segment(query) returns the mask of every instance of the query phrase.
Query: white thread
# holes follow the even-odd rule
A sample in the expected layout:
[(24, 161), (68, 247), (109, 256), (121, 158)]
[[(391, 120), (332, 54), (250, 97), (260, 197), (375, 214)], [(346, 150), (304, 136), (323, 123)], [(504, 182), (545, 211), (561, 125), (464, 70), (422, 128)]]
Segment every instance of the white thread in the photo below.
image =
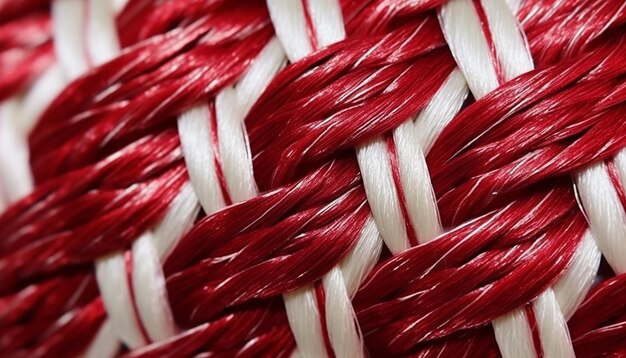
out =
[(133, 267), (132, 275), (133, 279), (134, 297), (142, 323), (150, 339), (155, 342), (165, 340), (173, 336), (177, 333), (168, 298), (165, 279), (161, 264), (181, 237), (193, 224), (194, 219), (197, 215), (199, 210), (198, 203), (191, 184), (187, 182), (172, 203), (165, 216), (153, 230), (152, 234), (148, 233), (134, 242), (132, 247)]
[(113, 4), (113, 8), (115, 12), (116, 13), (120, 13), (126, 5), (129, 0), (112, 0)]
[(397, 148), (400, 177), (406, 200), (409, 217), (420, 243), (427, 242), (437, 237), (442, 231), (437, 205), (425, 157), (435, 139), (441, 131), (460, 109), (467, 95), (467, 86), (459, 71), (455, 70), (450, 75), (446, 81), (429, 102), (425, 109), (420, 112), (415, 121), (407, 121), (394, 130), (393, 137)]
[(488, 45), (483, 33), (478, 15), (471, 1), (463, 0), (450, 0), (440, 8), (439, 15), (442, 29), (451, 51), (459, 67), (463, 73), (472, 92), (476, 98), (482, 97), (492, 90), (498, 87), (498, 80), (495, 68), (491, 58)]
[(622, 187), (626, 188), (626, 150), (622, 149), (618, 153), (614, 158), (614, 164), (618, 174)]
[[(460, 109), (467, 95), (467, 86), (460, 72), (455, 69), (424, 109), (417, 116), (415, 122), (409, 120), (398, 127), (392, 132), (397, 151), (400, 180), (405, 197), (406, 207), (410, 222), (420, 243), (427, 242), (437, 237), (442, 231), (438, 211), (425, 157), (435, 139)], [(410, 247), (400, 206), (400, 201), (391, 172), (386, 143), (379, 138), (358, 147), (357, 155), (369, 204), (383, 239), (390, 250), (394, 254), (404, 251)]]
[(374, 266), (378, 259), (382, 248), (382, 242), (375, 224), (373, 218), (369, 218), (362, 231), (359, 239), (354, 249), (334, 268), (324, 276), (323, 281), (326, 298), (325, 302), (328, 333), (336, 357), (358, 357), (363, 356), (363, 349), (362, 336), (358, 326), (356, 316), (351, 303), (351, 299), (365, 276)]
[(379, 231), (386, 245), (393, 254), (402, 252), (410, 247), (402, 213), (400, 207), (400, 203), (391, 172), (386, 144), (382, 138), (377, 138), (366, 143), (357, 146), (357, 157), (368, 202)]
[(526, 313), (523, 308), (518, 308), (493, 320), (492, 323), (497, 343), (501, 353), (504, 358), (532, 357), (536, 357), (531, 330), (527, 321)]
[(518, 11), (521, 6), (521, 4), (522, 0), (505, 0), (507, 5), (509, 8), (512, 14), (517, 14)]
[(542, 346), (542, 350), (545, 357), (575, 357), (574, 352), (566, 322), (552, 289), (547, 289), (533, 302), (533, 306), (539, 331)]
[(340, 3), (336, 0), (309, 0), (307, 4), (309, 14), (316, 33), (316, 37), (319, 47), (323, 47), (334, 43), (343, 40), (346, 36), (344, 27), (344, 23)]
[(84, 358), (108, 358), (116, 356), (120, 346), (111, 321), (107, 319), (101, 326), (96, 336), (92, 341), (84, 354)]
[(107, 61), (117, 55), (120, 49), (115, 22), (115, 7), (112, 3), (113, 0), (54, 0), (52, 4), (53, 32), (57, 57), (68, 79), (72, 80), (86, 72), (91, 65), (98, 65)]
[(294, 62), (309, 54), (312, 50), (308, 34), (306, 23), (306, 18), (304, 12), (304, 8), (301, 0), (267, 0), (267, 5), (271, 19), (275, 29), (276, 35), (281, 42), (284, 50), (290, 61)]
[(286, 63), (284, 50), (277, 38), (272, 38), (253, 62), (250, 66), (246, 73), (239, 82), (236, 87), (238, 102), (241, 107), (241, 111), (244, 115), (248, 113), (253, 105), (261, 95), (275, 75)]
[(605, 164), (601, 162), (588, 167), (576, 175), (576, 182), (580, 199), (583, 205), (590, 228), (600, 249), (607, 261), (618, 275), (626, 271), (626, 247), (624, 243), (626, 239), (626, 214), (610, 178)]
[(134, 290), (134, 296), (139, 316), (148, 336), (151, 341), (159, 341), (164, 340), (176, 334), (177, 329), (175, 327), (173, 316), (169, 305), (165, 283), (164, 275), (161, 266), (161, 262), (154, 244), (154, 238), (151, 233), (147, 233), (133, 242), (132, 249), (133, 268), (132, 271), (132, 282)]
[[(457, 63), (463, 72), (474, 95), (478, 99), (498, 87), (498, 80), (493, 61), (475, 8), (470, 0), (452, 0), (440, 8), (440, 22), (446, 38)], [(481, 1), (495, 46), (498, 59), (503, 69), (503, 77), (507, 80), (533, 69), (532, 59), (522, 32), (510, 9), (503, 0)], [(547, 289), (538, 299), (533, 302), (543, 351), (547, 357), (566, 357), (574, 354), (563, 312), (552, 289)], [(533, 348), (532, 335), (527, 318), (521, 307), (493, 320), (493, 327), (501, 354), (505, 357), (537, 356)], [(589, 287), (589, 281), (577, 282), (563, 281), (559, 287), (561, 295), (566, 292), (575, 294), (571, 301), (563, 302), (564, 306), (575, 306)], [(579, 266), (570, 267), (570, 275), (575, 276), (580, 274), (589, 279), (590, 272), (586, 265), (594, 265), (582, 260), (593, 260), (593, 248), (581, 245), (576, 255), (580, 259)]]
[[(96, 261), (96, 277), (107, 312), (119, 338), (131, 348), (137, 348), (147, 344), (141, 333), (141, 324), (152, 341), (161, 341), (173, 336), (176, 332), (168, 299), (161, 262), (191, 226), (199, 210), (191, 184), (186, 184), (174, 200), (163, 218), (152, 231), (147, 232), (132, 244), (132, 281), (134, 296), (130, 295), (128, 276), (123, 252)], [(133, 307), (133, 297), (140, 317), (136, 317)], [(120, 288), (117, 292), (114, 287)]]
[[(174, 335), (176, 331), (168, 301), (160, 259), (171, 250), (183, 233), (192, 223), (197, 213), (197, 203), (190, 185), (185, 185), (175, 199), (161, 222), (155, 229), (154, 235), (149, 230), (133, 243), (132, 252), (133, 268), (132, 272), (134, 297), (131, 296), (125, 262), (124, 254), (120, 252), (96, 260), (96, 277), (111, 324), (115, 327), (114, 331), (125, 344), (132, 348), (136, 348), (148, 344), (140, 331), (142, 322), (150, 339), (155, 340), (162, 340)], [(56, 0), (53, 5), (53, 13), (55, 32), (61, 64), (71, 79), (82, 74), (90, 63), (97, 65), (106, 61), (117, 55), (120, 50), (114, 21), (116, 8), (110, 1), (90, 0), (86, 3), (72, 0)], [(55, 72), (40, 91), (44, 93), (55, 92), (53, 84), (59, 83)], [(73, 16), (66, 25), (64, 17), (69, 15)], [(135, 313), (133, 300), (134, 298), (139, 317)], [(99, 334), (93, 345), (98, 345)], [(100, 332), (107, 330), (105, 325)]]
[[(350, 296), (362, 277), (374, 264), (380, 249), (378, 234), (371, 234), (375, 227), (371, 219), (363, 232), (355, 251), (349, 255), (341, 270), (344, 276), (338, 274), (339, 268), (335, 267), (323, 277), (323, 284), (327, 294), (325, 302), (328, 333), (334, 353), (339, 357), (361, 356), (363, 352), (360, 334), (354, 320), (354, 313), (351, 305)], [(326, 356), (319, 313), (315, 304), (316, 300), (312, 285), (308, 286), (291, 293), (283, 295), (290, 326), (298, 346), (291, 356), (314, 357)], [(292, 1), (268, 0), (268, 6), (277, 36), (282, 43), (289, 58), (292, 62), (307, 55), (311, 50), (306, 30), (304, 10), (300, 1)], [(315, 27), (318, 41), (321, 46), (344, 39), (345, 33), (339, 4), (336, 0), (308, 1), (311, 19)]]
[(221, 165), (229, 194), (234, 202), (246, 200), (256, 195), (257, 190), (252, 169), (251, 157), (243, 120), (249, 110), (284, 63), (284, 53), (277, 40), (273, 39), (264, 48), (234, 89), (229, 87), (221, 91), (216, 98), (215, 111), (217, 128), (213, 128), (209, 120), (208, 106), (199, 106), (187, 111), (179, 118), (178, 125), (185, 160), (191, 182), (198, 198), (207, 214), (217, 211), (225, 205), (216, 171), (215, 160), (211, 143), (211, 131), (216, 129), (218, 136), (218, 143), (221, 159)]
[(4, 211), (8, 204), (8, 199), (4, 197), (6, 196), (6, 195), (4, 191), (6, 186), (4, 185), (2, 180), (2, 176), (0, 174), (0, 213), (2, 213)]
[(559, 280), (553, 287), (556, 299), (566, 319), (570, 318), (582, 302), (594, 282), (601, 260), (601, 254), (590, 231), (587, 231), (572, 260), (570, 266)]
[(326, 355), (324, 342), (315, 293), (315, 289), (310, 284), (297, 290), (283, 294), (285, 306), (290, 327), (297, 345), (299, 353), (302, 357), (325, 357)]
[(356, 324), (356, 315), (352, 306), (350, 297), (347, 291), (341, 270), (336, 266), (322, 278), (326, 300), (325, 298), (326, 317), (329, 337), (334, 352), (337, 357), (359, 357), (363, 356), (363, 347), (361, 335)]
[[(357, 154), (366, 192), (374, 218), (385, 242), (393, 253), (402, 252), (410, 246), (396, 188), (391, 174), (386, 143), (380, 138), (357, 147)], [(394, 132), (394, 139), (401, 141), (397, 146), (400, 165), (401, 177), (407, 198), (412, 223), (419, 226), (418, 235), (423, 235), (425, 240), (430, 240), (440, 233), (436, 205), (425, 161), (424, 155), (421, 151), (420, 142), (411, 141), (412, 137), (418, 137), (412, 130), (415, 126), (409, 121)], [(430, 138), (434, 138), (445, 125), (459, 111), (467, 92), (462, 76), (454, 72), (449, 79), (421, 116), (435, 118), (441, 122)], [(346, 326), (348, 321), (343, 314), (342, 323), (328, 324), (329, 336), (341, 337), (341, 332), (350, 332), (354, 325)], [(347, 346), (339, 343), (339, 339), (332, 340), (334, 351), (355, 351), (359, 346), (355, 342), (361, 342), (355, 331)], [(341, 307), (345, 303), (345, 296), (333, 297), (344, 301), (326, 302)], [(358, 283), (345, 282), (351, 286), (347, 290), (355, 289)], [(420, 168), (415, 168), (415, 154), (421, 164)], [(311, 17), (315, 18), (315, 11), (310, 9)], [(380, 241), (377, 232), (373, 239)], [(424, 146), (430, 146), (425, 137)], [(416, 182), (415, 178), (424, 179)]]
[(374, 220), (370, 216), (362, 231), (360, 237), (352, 251), (339, 263), (348, 294), (351, 298), (356, 293), (358, 286), (375, 265), (382, 250), (382, 241)]
[(19, 127), (23, 137), (25, 138), (35, 124), (37, 119), (41, 116), (46, 108), (63, 89), (66, 83), (61, 66), (56, 62), (40, 75), (36, 81), (24, 96), (21, 102)]
[(393, 137), (397, 148), (398, 162), (401, 184), (403, 188), (406, 199), (406, 205), (410, 223), (415, 229), (416, 235), (420, 242), (426, 242), (433, 239), (442, 233), (438, 210), (435, 197), (430, 179), (428, 168), (426, 163), (425, 154), (422, 150), (419, 142), (415, 141), (414, 126), (412, 122), (408, 121), (396, 128), (393, 133)]
[(32, 190), (33, 182), (28, 161), (28, 149), (26, 141), (20, 139), (25, 137), (20, 131), (17, 124), (20, 120), (19, 105), (17, 100), (8, 100), (0, 105), (0, 154), (0, 175), (3, 179), (3, 193), (7, 195), (8, 203), (12, 202), (26, 195)]
[(115, 22), (115, 7), (112, 1), (92, 0), (87, 0), (89, 20), (86, 27), (86, 33), (82, 32), (86, 39), (87, 50), (94, 65), (98, 65), (108, 61), (114, 57), (120, 51), (120, 47)]
[(459, 69), (454, 69), (446, 81), (443, 85), (435, 94), (431, 100), (419, 114), (414, 122), (415, 129), (413, 132), (415, 139), (421, 145), (423, 153), (429, 153), (436, 139), (441, 133), (445, 127), (456, 115), (460, 110), (468, 94), (468, 90), (466, 81)]
[(159, 257), (163, 261), (164, 258), (168, 257), (180, 238), (191, 228), (199, 211), (199, 205), (192, 186), (190, 183), (186, 183), (172, 203), (164, 217), (153, 229), (155, 247)]
[[(36, 121), (48, 105), (60, 91), (65, 83), (60, 67), (55, 64), (45, 71), (27, 91), (24, 95), (17, 95), (6, 101), (0, 105), (0, 177), (3, 178), (0, 184), (0, 192), (7, 194), (7, 205), (28, 195), (33, 189), (33, 181), (29, 160), (29, 150), (27, 140), (28, 135)], [(0, 205), (0, 212), (4, 211), (2, 205)]]
[(506, 3), (502, 1), (484, 0), (480, 0), (489, 23), (497, 55), (502, 66), (503, 74), (506, 80), (509, 80), (534, 69), (533, 61), (528, 49), (528, 45), (522, 31), (518, 27), (516, 19)]
[(239, 111), (240, 108), (237, 102), (237, 96), (233, 88), (229, 87), (220, 92), (216, 99), (216, 103), (217, 127), (221, 160), (221, 165), (228, 191), (233, 202), (239, 202), (254, 197), (258, 191), (255, 184), (253, 173), (251, 158), (246, 140), (246, 136), (245, 129), (243, 125), (243, 116)]
[(84, 21), (88, 21), (84, 17), (86, 3), (82, 0), (54, 0), (51, 9), (53, 21), (52, 23), (56, 55), (68, 79), (73, 79), (81, 75), (88, 70), (88, 59), (85, 58), (86, 50), (84, 47), (85, 43), (83, 39), (84, 30)]
[(207, 106), (198, 106), (184, 112), (179, 118), (178, 123), (178, 130), (182, 148), (189, 177), (198, 199), (207, 215), (213, 213), (225, 206), (216, 172), (215, 160), (211, 143), (211, 134), (212, 126), (210, 122), (210, 114)]
[(130, 292), (125, 260), (123, 253), (119, 252), (96, 259), (96, 277), (98, 285), (106, 310), (119, 339), (131, 348), (139, 348), (147, 343), (143, 337), (140, 328), (138, 320), (134, 312), (132, 298)]

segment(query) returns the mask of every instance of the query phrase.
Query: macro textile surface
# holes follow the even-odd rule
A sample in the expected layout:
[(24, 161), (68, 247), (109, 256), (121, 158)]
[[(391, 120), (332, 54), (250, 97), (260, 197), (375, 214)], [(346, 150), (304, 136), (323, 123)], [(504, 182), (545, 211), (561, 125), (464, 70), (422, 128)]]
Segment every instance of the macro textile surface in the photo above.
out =
[(626, 1), (615, 0), (0, 0), (0, 357), (506, 357), (618, 357), (626, 355)]

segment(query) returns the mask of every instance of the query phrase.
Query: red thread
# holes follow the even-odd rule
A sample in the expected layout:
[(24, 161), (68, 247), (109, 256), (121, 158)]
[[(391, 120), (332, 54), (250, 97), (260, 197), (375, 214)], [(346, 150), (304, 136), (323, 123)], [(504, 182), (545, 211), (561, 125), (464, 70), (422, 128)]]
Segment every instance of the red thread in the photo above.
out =
[(307, 30), (308, 35), (313, 51), (317, 50), (319, 47), (317, 36), (317, 32), (314, 23), (313, 23), (309, 9), (309, 0), (301, 0), (303, 8)]
[(611, 182), (617, 193), (622, 207), (626, 209), (626, 194), (625, 192), (615, 165), (615, 160), (616, 159), (612, 158), (606, 161), (606, 166), (607, 164), (607, 169)]
[(151, 341), (149, 337), (141, 319), (135, 298), (133, 282), (133, 256), (131, 250), (126, 250), (124, 253), (124, 257), (126, 269), (127, 282), (132, 308), (133, 313), (135, 321), (139, 327), (142, 338), (145, 343), (150, 343)]
[(387, 135), (385, 139), (390, 162), (390, 168), (392, 172), (393, 179), (396, 192), (399, 199), (400, 207), (406, 230), (408, 240), (411, 246), (415, 246), (419, 244), (418, 238), (408, 213), (406, 199), (400, 177), (398, 156), (397, 155), (397, 149), (394, 141), (392, 135)]
[(324, 341), (326, 353), (329, 358), (334, 358), (335, 356), (334, 351), (331, 344), (328, 330), (327, 326), (326, 307), (325, 291), (321, 281), (317, 281), (315, 284), (315, 290), (317, 306), (319, 313), (323, 339)]
[(489, 50), (491, 58), (499, 85), (501, 85), (507, 81), (503, 73), (501, 64), (499, 58), (497, 54), (497, 50), (493, 38), (489, 24), (488, 18), (482, 5), (481, 0), (472, 0), (473, 5), (480, 22), (483, 34), (487, 43)]
[(524, 312), (528, 322), (532, 337), (534, 350), (538, 358), (542, 358), (544, 357), (542, 344), (539, 329), (537, 322), (537, 318), (534, 309), (532, 305), (528, 304), (528, 305), (524, 306)]
[(232, 205), (232, 201), (230, 196), (228, 190), (224, 174), (223, 173), (222, 164), (219, 145), (218, 128), (217, 114), (214, 102), (210, 102), (208, 106), (209, 110), (209, 117), (211, 137), (210, 140), (213, 153), (214, 160), (214, 164), (222, 196), (226, 205)]

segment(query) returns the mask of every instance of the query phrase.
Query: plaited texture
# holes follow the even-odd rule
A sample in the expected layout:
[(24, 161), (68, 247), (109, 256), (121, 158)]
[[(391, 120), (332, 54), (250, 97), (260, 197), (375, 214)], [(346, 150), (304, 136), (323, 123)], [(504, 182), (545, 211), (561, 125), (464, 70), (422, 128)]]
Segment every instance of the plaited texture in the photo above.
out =
[(71, 356), (366, 357), (413, 356), (428, 357), (587, 357), (626, 354), (626, 190), (626, 2), (614, 0), (175, 0), (0, 0), (0, 352), (7, 356)]

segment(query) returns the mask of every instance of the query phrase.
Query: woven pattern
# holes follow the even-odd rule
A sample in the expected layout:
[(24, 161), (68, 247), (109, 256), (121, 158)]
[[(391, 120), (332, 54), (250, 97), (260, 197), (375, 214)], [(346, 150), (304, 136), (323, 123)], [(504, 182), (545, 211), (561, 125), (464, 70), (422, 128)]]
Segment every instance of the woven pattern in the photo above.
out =
[(7, 357), (188, 357), (399, 357), (575, 357), (626, 355), (626, 107), (626, 2), (617, 0), (0, 0), (0, 352)]

